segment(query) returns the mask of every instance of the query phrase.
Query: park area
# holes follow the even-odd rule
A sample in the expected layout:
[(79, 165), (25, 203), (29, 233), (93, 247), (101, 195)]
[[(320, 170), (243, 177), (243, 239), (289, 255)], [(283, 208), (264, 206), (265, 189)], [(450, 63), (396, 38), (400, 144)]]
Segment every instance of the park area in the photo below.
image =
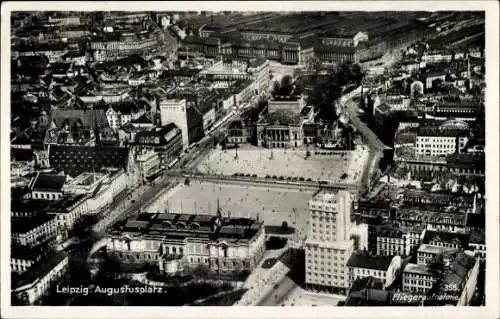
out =
[(167, 208), (172, 213), (205, 214), (215, 215), (217, 210), (217, 203), (219, 203), (223, 216), (259, 218), (264, 221), (266, 225), (281, 225), (284, 220), (290, 226), (295, 228), (300, 238), (305, 238), (307, 231), (307, 222), (309, 215), (308, 202), (314, 194), (312, 190), (284, 188), (218, 183), (193, 180), (187, 185), (180, 185), (170, 192), (161, 196), (144, 211), (151, 212), (164, 212)]
[(286, 177), (309, 179), (316, 181), (320, 180), (332, 182), (338, 182), (343, 174), (349, 174), (348, 170), (349, 168), (351, 155), (340, 152), (311, 151), (309, 156), (306, 159), (306, 151), (289, 150), (285, 149), (255, 149), (221, 150), (213, 149), (204, 159), (198, 167), (199, 171), (206, 174), (221, 175), (248, 174), (260, 177)]

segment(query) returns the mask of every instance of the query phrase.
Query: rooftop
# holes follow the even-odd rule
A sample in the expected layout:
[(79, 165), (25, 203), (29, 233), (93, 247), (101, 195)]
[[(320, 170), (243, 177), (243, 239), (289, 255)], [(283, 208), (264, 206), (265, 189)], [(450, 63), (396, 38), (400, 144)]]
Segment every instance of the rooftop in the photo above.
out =
[(51, 270), (64, 260), (68, 258), (67, 254), (64, 252), (60, 252), (43, 261), (38, 262), (27, 271), (20, 275), (19, 278), (12, 283), (12, 287), (15, 289), (25, 285), (34, 283), (37, 280), (42, 278), (48, 274)]
[(428, 244), (432, 241), (437, 241), (442, 242), (451, 243), (455, 242), (460, 244), (462, 248), (467, 248), (469, 244), (469, 239), (470, 235), (463, 233), (455, 233), (443, 231), (426, 230), (424, 236), (422, 243)]
[(425, 136), (450, 137), (467, 136), (469, 132), (467, 129), (447, 129), (438, 127), (430, 126), (423, 126), (419, 127), (417, 135), (420, 136)]
[(11, 232), (14, 234), (24, 234), (50, 221), (54, 220), (55, 216), (41, 213), (43, 214), (38, 214), (29, 218), (11, 218)]
[(393, 256), (370, 255), (366, 253), (362, 252), (353, 252), (347, 262), (347, 266), (352, 267), (370, 269), (380, 270), (387, 271), (393, 259)]
[(298, 114), (291, 110), (283, 109), (279, 109), (271, 113), (266, 114), (259, 122), (260, 124), (264, 123), (274, 125), (299, 125), (301, 122), (301, 113)]
[(181, 214), (163, 213), (143, 213), (130, 217), (123, 223), (116, 223), (110, 234), (112, 236), (124, 233), (142, 236), (142, 235), (175, 239), (196, 238), (214, 240), (250, 240), (263, 226), (263, 222), (252, 219), (244, 218), (222, 218), (216, 215)]
[(419, 264), (408, 263), (405, 268), (404, 267), (403, 273), (410, 273), (426, 275), (435, 277), (436, 275), (427, 265)]
[(35, 179), (32, 185), (32, 189), (36, 191), (61, 191), (64, 184), (66, 180), (66, 175), (48, 174), (38, 174)]
[(129, 149), (115, 146), (81, 146), (59, 145), (49, 145), (49, 160), (53, 168), (64, 171), (64, 173), (74, 177), (84, 172), (98, 171), (105, 167), (111, 167), (128, 169), (127, 167), (129, 156)]

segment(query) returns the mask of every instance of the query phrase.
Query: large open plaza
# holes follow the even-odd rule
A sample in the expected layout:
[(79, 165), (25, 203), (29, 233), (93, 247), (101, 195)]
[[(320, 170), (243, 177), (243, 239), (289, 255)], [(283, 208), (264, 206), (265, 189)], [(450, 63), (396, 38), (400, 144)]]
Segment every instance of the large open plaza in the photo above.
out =
[(304, 237), (307, 232), (307, 221), (310, 215), (307, 205), (313, 194), (311, 190), (298, 190), (287, 188), (272, 188), (256, 186), (218, 183), (199, 181), (191, 181), (190, 185), (180, 185), (171, 192), (162, 195), (157, 200), (144, 210), (150, 212), (163, 212), (168, 207), (169, 212), (195, 214), (216, 214), (218, 201), (223, 215), (231, 214), (232, 217), (258, 217), (268, 225), (280, 225), (284, 220), (291, 226), (296, 227), (300, 238)]
[[(306, 158), (306, 151), (289, 150), (285, 149), (255, 149), (223, 150), (213, 149), (197, 167), (200, 172), (217, 175), (250, 174), (255, 174), (259, 177), (277, 176), (302, 178), (306, 180), (309, 178), (314, 181), (343, 182), (354, 183), (360, 178), (363, 165), (358, 165), (363, 161), (362, 151), (348, 152), (316, 151), (311, 151), (310, 156)], [(357, 159), (354, 165), (353, 156)]]

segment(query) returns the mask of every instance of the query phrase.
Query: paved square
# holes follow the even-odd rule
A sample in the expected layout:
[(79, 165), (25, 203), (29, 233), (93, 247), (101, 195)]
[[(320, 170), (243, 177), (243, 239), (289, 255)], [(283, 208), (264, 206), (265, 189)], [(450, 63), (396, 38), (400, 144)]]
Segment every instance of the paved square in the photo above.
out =
[(288, 188), (270, 188), (262, 186), (257, 186), (217, 183), (193, 180), (189, 186), (181, 185), (170, 194), (164, 194), (145, 210), (149, 212), (163, 212), (168, 205), (170, 212), (193, 214), (216, 214), (218, 199), (222, 212), (226, 217), (229, 211), (232, 217), (258, 217), (268, 225), (279, 225), (286, 220), (290, 226), (296, 227), (302, 239), (307, 233), (307, 221), (309, 217), (308, 201), (312, 198), (314, 191), (310, 190), (300, 190)]
[(330, 151), (317, 151), (324, 154), (315, 154), (316, 150), (311, 150), (311, 156), (306, 159), (306, 150), (268, 149), (256, 149), (221, 150), (213, 149), (197, 167), (200, 172), (218, 175), (232, 175), (236, 173), (251, 174), (255, 174), (260, 177), (273, 176), (294, 177), (307, 179), (310, 178), (314, 181), (322, 180), (334, 182), (339, 180), (341, 176), (345, 173), (349, 175), (352, 154), (343, 155), (340, 151), (334, 154)]

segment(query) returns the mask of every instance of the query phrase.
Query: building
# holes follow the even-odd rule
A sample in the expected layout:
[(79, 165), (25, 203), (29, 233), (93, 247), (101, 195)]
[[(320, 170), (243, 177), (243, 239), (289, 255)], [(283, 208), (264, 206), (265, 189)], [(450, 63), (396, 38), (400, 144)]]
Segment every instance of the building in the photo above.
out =
[(456, 153), (461, 153), (466, 145), (469, 138), (469, 133), (468, 129), (460, 128), (456, 128), (452, 129), (444, 126), (437, 127), (429, 126), (420, 126), (417, 132), (416, 143), (416, 155), (427, 156), (443, 156)]
[(393, 284), (401, 267), (401, 256), (381, 256), (371, 255), (362, 251), (354, 251), (351, 255), (347, 262), (350, 286), (351, 286), (355, 280), (365, 277), (373, 277), (382, 281), (385, 289)]
[(136, 134), (134, 145), (140, 148), (150, 148), (160, 155), (160, 161), (162, 166), (167, 166), (179, 157), (183, 150), (183, 141), (181, 129), (174, 123), (168, 123), (170, 124), (148, 130), (141, 131)]
[(26, 246), (12, 245), (11, 248), (10, 267), (11, 271), (19, 274), (23, 273), (28, 270), (32, 266), (38, 263), (42, 257), (42, 250), (37, 247)]
[(38, 173), (34, 178), (30, 184), (31, 192), (31, 198), (36, 199), (56, 200), (60, 199), (63, 195), (63, 186), (66, 180), (66, 176), (64, 175), (48, 174)]
[(439, 277), (439, 273), (433, 270), (426, 265), (418, 264), (408, 263), (405, 267), (402, 273), (402, 290), (408, 292), (416, 292), (421, 294), (426, 295), (433, 286)]
[(315, 194), (308, 204), (311, 211), (309, 234), (305, 243), (306, 259), (306, 272), (305, 279), (306, 287), (316, 290), (337, 291), (345, 293), (350, 286), (349, 276), (347, 264), (349, 258), (353, 250), (354, 242), (350, 236), (352, 226), (351, 217), (352, 203), (353, 197), (348, 191), (338, 191), (326, 189), (322, 189)]
[(244, 120), (235, 120), (230, 123), (228, 130), (227, 140), (226, 141), (228, 146), (232, 146), (249, 143), (251, 138), (251, 128), (247, 126)]
[(87, 195), (82, 194), (78, 195), (68, 194), (64, 194), (62, 198), (54, 200), (18, 199), (11, 201), (11, 214), (12, 218), (16, 223), (16, 232), (14, 232), (14, 223), (12, 233), (13, 239), (17, 240), (22, 245), (35, 244), (38, 242), (48, 241), (61, 235), (61, 239), (66, 237), (68, 231), (72, 230), (76, 222), (82, 216), (88, 213), (88, 204), (86, 200)]
[(143, 108), (142, 111), (135, 102), (131, 101), (125, 101), (120, 103), (110, 105), (106, 112), (106, 116), (110, 127), (114, 130), (116, 130), (127, 123), (128, 123), (139, 118), (146, 113)]
[(485, 230), (484, 228), (480, 230), (472, 229), (470, 232), (470, 236), (469, 247), (475, 255), (476, 256), (478, 256), (484, 260), (486, 257), (486, 251), (485, 234)]
[(32, 305), (51, 288), (68, 270), (68, 255), (64, 252), (60, 252), (51, 257), (37, 263), (29, 268), (29, 271), (24, 272), (11, 283), (12, 288), (11, 292), (13, 299), (13, 304), (22, 305)]
[(161, 167), (160, 158), (158, 153), (151, 149), (142, 149), (136, 153), (136, 160), (140, 174), (140, 180), (144, 182), (154, 176), (160, 171)]
[(99, 172), (86, 172), (79, 175), (64, 185), (63, 189), (65, 193), (79, 195), (86, 195), (87, 209), (86, 214), (96, 214), (104, 212), (114, 201), (117, 201), (124, 197), (128, 188), (128, 183), (129, 181), (127, 175), (123, 169), (108, 168)]
[(12, 243), (20, 245), (34, 247), (46, 243), (51, 243), (55, 241), (58, 234), (57, 219), (53, 215), (42, 213), (28, 218), (17, 218), (13, 217), (11, 220), (11, 235)]
[(109, 126), (104, 110), (80, 110), (56, 109), (50, 113), (50, 117), (44, 141), (45, 144), (60, 144), (91, 145), (95, 145), (97, 139), (103, 140)]
[(349, 288), (349, 293), (344, 305), (347, 306), (389, 306), (393, 300), (392, 295), (388, 290), (384, 290), (384, 284), (380, 279), (368, 276), (369, 277), (360, 277), (354, 281), (350, 289)]
[(179, 99), (168, 99), (160, 101), (160, 111), (161, 125), (165, 126), (170, 123), (174, 123), (181, 131), (182, 141), (182, 149), (185, 150), (189, 145), (189, 137), (187, 107), (185, 99), (177, 100)]
[(291, 148), (301, 146), (304, 142), (304, 138), (303, 125), (312, 121), (313, 111), (311, 107), (306, 107), (303, 97), (293, 97), (291, 98), (286, 98), (270, 100), (268, 107), (268, 113), (258, 120), (256, 125), (258, 146), (277, 148)]
[[(480, 258), (471, 256), (465, 253), (457, 253), (451, 263), (447, 264), (444, 271), (443, 278), (439, 286), (438, 293), (443, 295), (446, 294), (454, 296), (456, 298), (449, 298), (438, 303), (440, 305), (468, 306), (476, 290), (480, 266)], [(450, 287), (454, 287), (451, 290)]]
[(381, 225), (375, 233), (377, 244), (377, 249), (376, 251), (377, 255), (388, 256), (393, 256), (397, 255), (402, 256), (409, 256), (420, 243), (423, 237), (424, 231), (424, 227), (399, 227), (396, 225)]
[(421, 244), (417, 251), (417, 264), (424, 265), (428, 265), (434, 261), (439, 255), (451, 253), (455, 252), (459, 249), (452, 247), (445, 247), (437, 246), (426, 244)]
[(468, 249), (469, 243), (470, 234), (461, 232), (439, 231), (426, 229), (422, 242), (431, 246), (442, 247), (447, 247), (454, 248), (460, 250)]
[(427, 90), (431, 89), (434, 85), (436, 81), (444, 82), (446, 79), (446, 73), (442, 72), (434, 72), (426, 75), (425, 81), (426, 87), (425, 85), (426, 90)]
[(100, 62), (107, 61), (111, 61), (127, 57), (134, 54), (142, 55), (146, 55), (161, 46), (162, 40), (161, 33), (145, 30), (137, 33), (128, 32), (122, 34), (112, 33), (108, 33), (98, 36), (93, 37), (90, 43), (90, 49), (93, 54), (94, 60)]
[(75, 177), (85, 172), (100, 171), (105, 168), (123, 168), (127, 174), (131, 186), (136, 182), (138, 172), (135, 163), (135, 150), (122, 147), (101, 145), (97, 146), (81, 146), (59, 145), (49, 145), (49, 161), (51, 167), (68, 175)]
[(233, 89), (234, 96), (235, 106), (239, 106), (249, 101), (255, 94), (256, 84), (255, 80), (250, 79), (248, 80), (247, 80), (237, 84)]
[(265, 249), (265, 234), (263, 222), (245, 218), (224, 218), (219, 215), (198, 215), (163, 213), (145, 213), (131, 217), (122, 224), (118, 224), (108, 233), (109, 243), (106, 250), (123, 263), (144, 263), (157, 264), (161, 270), (167, 272), (186, 267), (195, 267), (203, 265), (212, 271), (221, 272), (229, 272), (251, 270), (257, 266), (263, 256)]
[(247, 71), (255, 80), (255, 86), (258, 94), (263, 94), (267, 93), (269, 89), (270, 75), (270, 64), (269, 60), (260, 58), (262, 59), (258, 59), (252, 60), (249, 63)]

